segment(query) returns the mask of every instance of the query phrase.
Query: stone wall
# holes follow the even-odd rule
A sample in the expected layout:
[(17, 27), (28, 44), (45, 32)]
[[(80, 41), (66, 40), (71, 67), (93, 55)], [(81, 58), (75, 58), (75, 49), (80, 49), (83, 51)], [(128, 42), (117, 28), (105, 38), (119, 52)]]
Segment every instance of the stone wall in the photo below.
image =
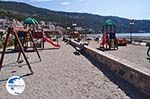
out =
[[(130, 83), (134, 86), (136, 87), (144, 93), (150, 96), (150, 74), (143, 72), (135, 68), (132, 68), (135, 66), (131, 66), (136, 64), (133, 64), (127, 61), (128, 60), (123, 60), (111, 55), (107, 53), (102, 52), (87, 46), (84, 46), (83, 52), (87, 55), (91, 57), (92, 59), (96, 60), (102, 64), (110, 69), (110, 70), (118, 75)], [(70, 44), (75, 47), (75, 46), (80, 47), (83, 45), (74, 41), (70, 41)]]

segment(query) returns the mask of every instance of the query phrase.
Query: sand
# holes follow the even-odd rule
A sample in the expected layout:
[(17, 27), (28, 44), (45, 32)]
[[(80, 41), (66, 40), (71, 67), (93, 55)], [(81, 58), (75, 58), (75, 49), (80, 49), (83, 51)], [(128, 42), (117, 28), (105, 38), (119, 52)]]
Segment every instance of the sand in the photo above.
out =
[[(139, 94), (133, 89), (125, 83), (120, 82), (120, 78), (117, 78), (117, 81), (121, 83), (122, 87), (120, 89), (120, 84), (115, 83), (112, 79), (114, 78), (114, 76), (109, 74), (109, 72), (106, 73), (110, 75), (110, 77), (105, 74), (105, 72), (104, 72), (99, 69), (91, 62), (85, 57), (81, 55), (76, 55), (72, 53), (76, 50), (69, 45), (65, 45), (65, 44), (61, 42), (61, 48), (59, 49), (53, 49), (48, 48), (49, 46), (50, 45), (46, 45), (47, 49), (40, 51), (42, 50), (39, 51), (42, 58), (42, 62), (39, 62), (38, 58), (36, 54), (37, 53), (28, 53), (27, 57), (28, 56), (34, 72), (34, 74), (32, 75), (27, 76), (26, 74), (30, 73), (28, 68), (26, 64), (23, 64), (17, 65), (14, 63), (16, 59), (17, 54), (15, 53), (10, 53), (6, 55), (4, 64), (5, 64), (0, 74), (0, 99), (141, 99), (144, 97), (143, 96)], [(25, 82), (26, 86), (25, 90), (22, 94), (18, 96), (14, 96), (8, 93), (5, 86), (6, 82), (7, 79), (14, 75), (22, 76)], [(127, 86), (129, 91), (125, 90)]]

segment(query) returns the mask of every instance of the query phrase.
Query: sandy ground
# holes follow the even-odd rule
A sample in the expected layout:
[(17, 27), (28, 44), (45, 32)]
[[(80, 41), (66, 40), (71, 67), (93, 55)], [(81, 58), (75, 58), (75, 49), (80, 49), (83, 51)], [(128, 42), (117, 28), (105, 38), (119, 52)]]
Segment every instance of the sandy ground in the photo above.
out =
[[(150, 69), (150, 61), (146, 58), (148, 58), (146, 53), (148, 48), (148, 47), (143, 46), (145, 45), (140, 46), (142, 45), (132, 45), (130, 44), (126, 46), (119, 46), (119, 49), (117, 50), (106, 51), (104, 52), (109, 53), (115, 56), (116, 57), (120, 58), (124, 60), (126, 60), (130, 62), (135, 64), (135, 68), (141, 69), (139, 70), (146, 69), (142, 71), (149, 71)], [(101, 44), (95, 41), (90, 41), (89, 46), (94, 48), (98, 48), (100, 45)]]
[[(28, 56), (33, 69), (34, 73), (33, 75), (28, 75), (26, 74), (30, 73), (28, 68), (26, 64), (22, 64), (18, 65), (15, 62), (17, 54), (15, 53), (7, 53), (4, 64), (5, 64), (0, 74), (0, 99), (146, 99), (140, 94), (136, 90), (120, 79), (115, 77), (108, 72), (97, 68), (93, 63), (88, 60), (88, 59), (81, 55), (79, 56), (72, 53), (75, 51), (70, 45), (66, 45), (63, 43), (61, 43), (61, 47), (60, 49), (56, 49), (48, 48), (38, 52), (40, 52), (42, 58), (42, 62), (39, 62), (36, 53), (28, 53), (27, 56)], [(25, 90), (22, 94), (18, 96), (14, 96), (8, 93), (5, 86), (6, 82), (7, 79), (13, 75), (17, 75), (22, 76), (26, 84), (26, 86)]]

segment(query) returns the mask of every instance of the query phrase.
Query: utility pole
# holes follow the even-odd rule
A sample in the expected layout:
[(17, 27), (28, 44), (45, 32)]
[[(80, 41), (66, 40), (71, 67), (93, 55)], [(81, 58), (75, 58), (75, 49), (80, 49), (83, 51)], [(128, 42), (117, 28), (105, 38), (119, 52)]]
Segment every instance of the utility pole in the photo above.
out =
[(134, 21), (132, 19), (130, 23), (129, 22), (130, 28), (130, 42), (132, 45), (132, 38), (133, 40), (132, 36), (133, 30)]

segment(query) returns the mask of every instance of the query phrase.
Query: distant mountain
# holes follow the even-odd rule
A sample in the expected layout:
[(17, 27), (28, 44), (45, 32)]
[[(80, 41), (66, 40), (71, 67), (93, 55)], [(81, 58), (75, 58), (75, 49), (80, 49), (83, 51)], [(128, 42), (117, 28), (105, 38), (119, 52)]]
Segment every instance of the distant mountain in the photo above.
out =
[[(96, 15), (85, 13), (73, 13), (54, 11), (51, 10), (35, 7), (25, 3), (16, 2), (4, 1), (0, 1), (0, 18), (6, 18), (4, 17), (11, 18), (16, 18), (20, 20), (24, 20), (27, 17), (33, 17), (39, 20), (42, 20), (54, 22), (65, 27), (67, 26), (71, 26), (72, 23), (77, 23), (79, 27), (80, 26), (81, 26), (85, 28), (91, 28), (97, 32), (99, 31), (106, 20), (109, 19), (113, 20), (114, 22), (117, 26), (117, 32), (122, 32), (122, 33), (126, 32), (130, 32), (129, 25), (129, 23), (131, 20), (123, 18), (112, 16), (104, 16)], [(150, 32), (150, 20), (134, 20), (133, 32), (137, 32), (141, 31)]]

